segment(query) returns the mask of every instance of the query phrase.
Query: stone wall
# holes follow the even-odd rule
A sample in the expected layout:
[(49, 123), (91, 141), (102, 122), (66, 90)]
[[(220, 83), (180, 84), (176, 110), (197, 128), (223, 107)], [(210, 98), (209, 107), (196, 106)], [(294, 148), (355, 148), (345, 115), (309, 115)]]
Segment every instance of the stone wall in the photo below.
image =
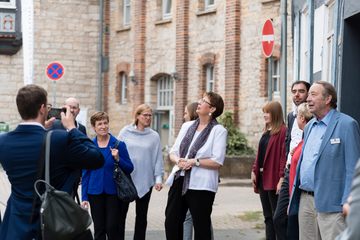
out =
[[(64, 0), (60, 1), (56, 0), (34, 0), (34, 29), (35, 33), (34, 48), (34, 83), (42, 86), (48, 90), (49, 94), (48, 98), (50, 103), (53, 103), (53, 82), (47, 79), (45, 74), (45, 70), (48, 64), (53, 61), (60, 61), (65, 67), (65, 74), (62, 79), (56, 82), (56, 105), (62, 105), (65, 98), (72, 96), (79, 98), (81, 104), (81, 108), (86, 111), (87, 116), (94, 111), (96, 103), (96, 96), (98, 76), (98, 51), (99, 29), (99, 8), (98, 1)], [(15, 98), (18, 89), (24, 85), (23, 78), (23, 63), (22, 48), (20, 51), (14, 55), (10, 56), (0, 55), (0, 82), (1, 86), (0, 91), (1, 96), (0, 107), (0, 121), (4, 121), (10, 124), (12, 130), (20, 120), (16, 107)]]

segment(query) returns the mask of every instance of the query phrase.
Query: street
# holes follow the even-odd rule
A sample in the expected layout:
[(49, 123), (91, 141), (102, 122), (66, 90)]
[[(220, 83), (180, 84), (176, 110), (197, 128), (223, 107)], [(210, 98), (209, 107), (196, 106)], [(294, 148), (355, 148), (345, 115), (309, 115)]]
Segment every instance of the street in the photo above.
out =
[[(216, 195), (212, 215), (212, 222), (214, 230), (214, 239), (219, 240), (257, 240), (264, 239), (264, 233), (263, 220), (260, 201), (258, 195), (253, 193), (252, 187), (244, 186), (244, 181), (222, 179), (222, 182)], [(165, 240), (164, 219), (164, 215), (168, 190), (166, 186), (161, 192), (153, 191), (151, 198), (148, 215), (148, 223), (147, 240)], [(7, 199), (10, 193), (10, 187), (6, 175), (2, 169), (0, 171), (0, 189), (1, 193), (0, 200), (0, 209), (3, 216)], [(134, 203), (130, 205), (127, 218), (126, 233), (126, 240), (132, 240), (135, 216)]]

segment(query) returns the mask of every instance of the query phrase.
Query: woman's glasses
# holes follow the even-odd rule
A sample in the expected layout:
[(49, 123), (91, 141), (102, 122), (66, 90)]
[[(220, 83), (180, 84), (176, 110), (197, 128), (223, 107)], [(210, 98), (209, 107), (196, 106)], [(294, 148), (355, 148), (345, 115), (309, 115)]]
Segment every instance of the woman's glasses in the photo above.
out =
[(213, 107), (213, 105), (209, 102), (203, 98), (199, 100), (198, 103), (203, 104), (201, 103), (206, 103), (210, 106)]

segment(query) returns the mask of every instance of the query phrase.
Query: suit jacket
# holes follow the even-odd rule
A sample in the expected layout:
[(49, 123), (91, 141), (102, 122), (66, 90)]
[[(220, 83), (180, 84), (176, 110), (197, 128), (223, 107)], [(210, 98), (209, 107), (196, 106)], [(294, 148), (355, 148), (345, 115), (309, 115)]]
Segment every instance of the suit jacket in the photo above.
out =
[(360, 162), (359, 160), (355, 171), (355, 175), (353, 180), (351, 192), (350, 194), (352, 198), (350, 205), (350, 210), (349, 214), (346, 219), (346, 221), (347, 227), (342, 234), (337, 237), (336, 240), (356, 240), (360, 239), (360, 217), (359, 219), (360, 211)]
[[(335, 110), (325, 131), (318, 155), (315, 167), (314, 180), (314, 191), (315, 207), (318, 212), (342, 212), (342, 206), (346, 201), (350, 191), (352, 177), (354, 172), (355, 165), (360, 156), (360, 133), (358, 123), (351, 117)], [(300, 171), (303, 155), (301, 154), (297, 168), (297, 171), (294, 183), (294, 189), (290, 201), (289, 215), (297, 214), (299, 208), (299, 204), (301, 191), (299, 187), (300, 183)], [(306, 144), (311, 144), (308, 140), (309, 133), (313, 126), (316, 119), (312, 119), (306, 126), (304, 130), (304, 143), (303, 150)]]
[[(75, 120), (75, 125), (80, 131), (81, 132), (85, 135), (87, 135), (86, 128), (85, 126), (80, 123), (76, 121)], [(52, 129), (61, 129), (65, 130), (65, 129), (60, 120), (55, 120), (54, 125), (53, 123)]]
[[(11, 193), (7, 203), (7, 207), (5, 212), (3, 221), (0, 227), (0, 239), (10, 239), (14, 240), (33, 239), (41, 239), (40, 234), (39, 208), (40, 202), (36, 196), (37, 201), (38, 201), (34, 210), (32, 205), (35, 198), (34, 187), (34, 183), (37, 177), (40, 157), (42, 151), (45, 129), (40, 126), (34, 125), (20, 125), (13, 131), (0, 136), (0, 161), (6, 173), (11, 184)], [(102, 166), (104, 162), (103, 156), (92, 142), (77, 129), (73, 129), (69, 132), (57, 130), (55, 129), (51, 137), (50, 169), (51, 185), (58, 189), (61, 189), (70, 193), (72, 188), (63, 189), (64, 184), (67, 182), (68, 178), (72, 176), (73, 172), (83, 168), (92, 169), (98, 168)], [(29, 223), (33, 212), (34, 212), (33, 222)]]
[(286, 157), (287, 157), (290, 150), (291, 134), (292, 129), (294, 121), (296, 120), (296, 117), (292, 114), (294, 114), (294, 112), (290, 112), (287, 116), (287, 125), (288, 125), (287, 129), (285, 142), (286, 148)]
[[(284, 176), (284, 170), (286, 162), (285, 149), (285, 144), (286, 128), (284, 124), (277, 134), (271, 135), (266, 151), (263, 166), (263, 186), (264, 190), (275, 190), (280, 178)], [(259, 177), (260, 171), (258, 163), (258, 156), (257, 156), (253, 166), (253, 171), (256, 175), (257, 191), (259, 186), (258, 187)]]

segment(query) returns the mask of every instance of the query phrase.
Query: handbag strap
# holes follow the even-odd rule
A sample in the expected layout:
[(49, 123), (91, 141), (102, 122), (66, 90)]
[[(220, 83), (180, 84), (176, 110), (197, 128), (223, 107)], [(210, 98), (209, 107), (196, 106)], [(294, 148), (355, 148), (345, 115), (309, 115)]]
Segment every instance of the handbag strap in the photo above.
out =
[(49, 190), (50, 178), (50, 150), (51, 136), (53, 132), (51, 129), (46, 136), (45, 151), (45, 182), (49, 184), (46, 184), (46, 188), (47, 192)]

